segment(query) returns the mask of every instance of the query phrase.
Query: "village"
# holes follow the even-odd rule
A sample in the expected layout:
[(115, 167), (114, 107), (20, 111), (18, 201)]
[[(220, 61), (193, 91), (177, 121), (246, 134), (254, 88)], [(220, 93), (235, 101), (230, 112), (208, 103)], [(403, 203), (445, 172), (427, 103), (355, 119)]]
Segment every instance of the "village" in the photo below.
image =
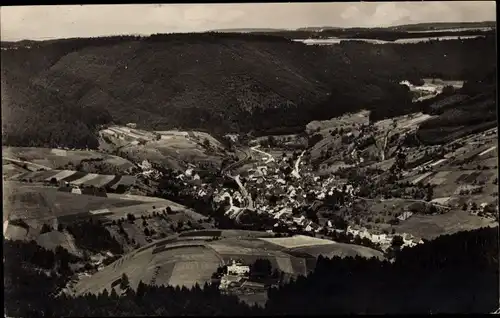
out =
[[(364, 186), (351, 181), (337, 173), (319, 174), (312, 168), (310, 151), (284, 151), (278, 156), (257, 145), (249, 147), (253, 162), (238, 169), (238, 175), (227, 175), (228, 179), (234, 180), (234, 186), (228, 188), (223, 186), (208, 190), (204, 183), (194, 187), (200, 196), (213, 192), (213, 200), (216, 205), (225, 207), (225, 214), (236, 221), (246, 213), (264, 214), (275, 219), (274, 229), (267, 229), (271, 232), (283, 227), (294, 233), (307, 233), (312, 236), (325, 234), (333, 232), (342, 233), (369, 240), (383, 250), (387, 250), (396, 236), (403, 238), (403, 246), (412, 246), (423, 243), (422, 237), (417, 237), (393, 227), (370, 227), (348, 219), (346, 224), (340, 224), (333, 218), (323, 217), (321, 211), (325, 206), (325, 202), (333, 200), (337, 209), (352, 210), (359, 200), (369, 200), (390, 205), (398, 200), (407, 202), (406, 207), (401, 207), (388, 222), (393, 225), (405, 222), (418, 212), (415, 207), (418, 204), (435, 214), (445, 214), (458, 206), (471, 215), (481, 215), (487, 218), (493, 218), (496, 210), (491, 208), (496, 201), (495, 194), (486, 202), (477, 201), (477, 197), (471, 197), (464, 203), (464, 198), (460, 198), (460, 193), (474, 195), (481, 191), (479, 185), (457, 185), (455, 193), (448, 197), (426, 196), (419, 198), (412, 197), (411, 193), (417, 191), (432, 192), (435, 188), (440, 195), (439, 182), (432, 182), (431, 178), (443, 170), (458, 169), (454, 167), (467, 151), (468, 144), (457, 144), (457, 140), (444, 147), (426, 147), (410, 148), (402, 146), (400, 140), (392, 138), (394, 134), (400, 138), (404, 138), (405, 134), (397, 135), (398, 131), (408, 133), (412, 132), (419, 123), (429, 117), (416, 114), (403, 117), (397, 121), (393, 121), (389, 128), (379, 129), (386, 125), (378, 121), (372, 130), (365, 123), (351, 125), (355, 128), (345, 129), (344, 135), (353, 135), (352, 131), (361, 126), (365, 132), (372, 132), (374, 137), (380, 140), (380, 135), (386, 137), (374, 149), (383, 153), (377, 160), (363, 160), (364, 151), (356, 151), (358, 143), (349, 144), (345, 157), (353, 158), (350, 168), (364, 170), (388, 161), (392, 164), (391, 173), (381, 171), (378, 175), (374, 175), (373, 181), (388, 175), (401, 185), (407, 184), (409, 193), (399, 199), (385, 196), (366, 199), (360, 190)], [(481, 157), (495, 150), (497, 146), (492, 146), (494, 131), (489, 129), (483, 133), (470, 136), (461, 141), (474, 140), (479, 149), (475, 155)], [(407, 167), (403, 169), (395, 158), (406, 157)], [(193, 179), (198, 179), (197, 175), (188, 170), (186, 175)], [(442, 155), (441, 159), (428, 155), (437, 152)], [(428, 156), (432, 160), (423, 160)], [(387, 159), (384, 154), (391, 154)], [(311, 210), (315, 213), (307, 213)]]

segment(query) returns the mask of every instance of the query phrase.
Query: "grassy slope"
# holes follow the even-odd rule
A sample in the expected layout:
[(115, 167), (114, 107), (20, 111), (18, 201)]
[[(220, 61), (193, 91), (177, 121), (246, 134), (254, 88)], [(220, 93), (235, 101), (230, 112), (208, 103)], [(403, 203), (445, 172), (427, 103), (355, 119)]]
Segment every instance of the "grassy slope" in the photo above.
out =
[[(225, 230), (215, 233), (212, 229), (209, 236), (180, 237), (175, 235), (145, 246), (126, 255), (91, 277), (85, 279), (78, 283), (75, 289), (76, 294), (87, 292), (97, 292), (105, 288), (109, 289), (111, 283), (125, 272), (131, 281), (131, 285), (135, 288), (140, 280), (147, 283), (151, 280), (156, 267), (160, 268), (155, 280), (155, 284), (177, 284), (183, 281), (188, 286), (197, 282), (201, 284), (210, 279), (210, 275), (216, 271), (218, 265), (222, 262), (228, 262), (232, 259), (241, 259), (247, 262), (251, 262), (260, 257), (269, 259), (273, 265), (281, 268), (284, 258), (290, 258), (289, 269), (300, 275), (305, 269), (304, 261), (299, 256), (295, 257), (288, 254), (286, 249), (277, 245), (260, 240), (255, 238), (269, 236), (264, 232)], [(347, 255), (376, 256), (378, 252), (368, 252), (358, 249), (358, 246), (346, 244), (329, 244), (330, 248), (323, 247), (314, 254), (333, 253), (342, 257)], [(221, 239), (210, 242), (204, 240), (211, 239), (213, 234), (220, 234)], [(166, 251), (152, 252), (160, 246), (167, 247)], [(299, 249), (307, 253), (315, 246)], [(192, 265), (187, 266), (188, 260)], [(336, 252), (337, 248), (342, 250)]]

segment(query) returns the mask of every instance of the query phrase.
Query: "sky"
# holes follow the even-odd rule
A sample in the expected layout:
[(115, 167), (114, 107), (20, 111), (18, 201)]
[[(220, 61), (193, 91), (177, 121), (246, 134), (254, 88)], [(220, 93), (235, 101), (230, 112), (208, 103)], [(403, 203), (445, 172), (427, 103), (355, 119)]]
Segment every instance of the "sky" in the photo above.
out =
[(38, 39), (103, 36), (110, 35), (135, 34), (148, 35), (153, 33), (194, 32), (218, 29), (251, 28), (282, 28), (291, 29), (316, 26), (353, 27), (370, 27), (427, 22), (463, 22), (496, 21), (496, 1), (427, 1), (425, 2), (382, 2), (370, 3), (356, 2), (318, 3), (247, 3), (225, 4), (186, 4), (88, 5), (30, 6), (4, 6), (0, 8), (1, 40), (12, 41), (27, 39)]

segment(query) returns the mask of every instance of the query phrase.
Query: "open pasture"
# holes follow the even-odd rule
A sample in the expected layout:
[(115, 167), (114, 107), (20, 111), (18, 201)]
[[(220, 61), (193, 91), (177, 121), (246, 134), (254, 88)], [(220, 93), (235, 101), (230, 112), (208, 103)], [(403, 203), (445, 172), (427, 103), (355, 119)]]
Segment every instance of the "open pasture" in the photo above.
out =
[(448, 181), (446, 177), (452, 172), (450, 171), (440, 171), (433, 175), (432, 178), (430, 178), (428, 182), (433, 185), (439, 185)]
[(235, 254), (249, 255), (258, 254), (263, 249), (243, 246), (240, 246), (243, 244), (228, 244), (225, 242), (217, 243), (217, 240), (215, 243), (211, 243), (207, 245), (209, 246), (213, 249), (219, 254), (223, 255), (230, 254), (230, 255)]
[(102, 159), (102, 161), (119, 168), (124, 171), (134, 166), (131, 162), (123, 158), (95, 151), (85, 150), (69, 150), (48, 148), (28, 147), (3, 147), (3, 152), (6, 157), (14, 158), (57, 169), (71, 163), (71, 164), (75, 165), (79, 163), (83, 160), (96, 159)]
[(163, 284), (180, 285), (190, 287), (197, 283), (201, 285), (211, 279), (211, 275), (221, 263), (221, 260), (211, 249), (201, 246), (185, 246), (168, 250), (153, 254), (151, 249), (145, 249), (141, 252), (124, 257), (107, 266), (102, 270), (90, 277), (82, 279), (75, 287), (74, 293), (79, 294), (87, 292), (96, 293), (106, 288), (110, 288), (112, 283), (118, 280), (124, 272), (128, 275), (131, 287), (135, 289), (140, 281), (147, 282), (146, 279), (159, 285)]
[(31, 180), (33, 182), (48, 182), (55, 180), (58, 182), (67, 182), (76, 185), (90, 186), (91, 185), (97, 187), (109, 187), (116, 190), (119, 185), (128, 188), (135, 184), (137, 179), (135, 176), (127, 175), (120, 176), (118, 175), (103, 175), (70, 170), (50, 170), (48, 171), (40, 171), (23, 173), (12, 177), (11, 179), (14, 180), (27, 182)]
[(14, 219), (18, 218), (25, 219), (50, 219), (66, 215), (74, 215), (100, 209), (118, 207), (126, 205), (133, 205), (141, 202), (120, 200), (110, 198), (75, 194), (58, 191), (57, 188), (29, 185), (12, 182), (7, 182), (4, 187), (4, 210), (7, 210), (10, 219)]
[(196, 260), (176, 262), (171, 274), (169, 285), (174, 286), (185, 286), (189, 288), (193, 287), (196, 283), (202, 286), (206, 282), (211, 281), (211, 275), (215, 272), (217, 268), (220, 264), (219, 259), (215, 257), (209, 258), (205, 257)]
[(460, 209), (455, 209), (444, 214), (432, 215), (415, 215), (399, 225), (395, 226), (397, 232), (401, 232), (408, 233), (416, 237), (428, 239), (432, 239), (444, 234), (451, 234), (460, 231), (466, 231), (496, 224), (493, 220), (472, 215), (467, 211), (463, 211)]
[[(451, 196), (458, 193), (457, 192), (461, 186), (484, 185), (484, 190), (489, 189), (498, 173), (496, 171), (488, 170), (459, 170), (453, 171), (447, 170), (449, 171), (439, 171), (430, 181), (431, 184), (435, 184), (434, 193), (433, 197), (442, 197)], [(438, 179), (440, 175), (444, 175), (443, 180)]]
[(36, 239), (37, 244), (45, 248), (46, 249), (54, 251), (57, 246), (61, 246), (67, 250), (71, 253), (75, 255), (80, 255), (80, 253), (77, 249), (74, 242), (74, 238), (67, 232), (52, 231), (39, 235)]
[(309, 246), (320, 245), (331, 244), (335, 244), (335, 242), (328, 240), (316, 238), (308, 236), (300, 235), (296, 235), (291, 237), (269, 238), (262, 238), (260, 239), (270, 243), (275, 244), (284, 248), (292, 248)]
[(309, 246), (293, 248), (293, 252), (299, 252), (306, 253), (316, 258), (321, 255), (328, 258), (337, 257), (354, 257), (358, 255), (366, 258), (370, 258), (374, 257), (382, 260), (384, 257), (382, 252), (366, 247), (358, 245), (341, 243), (334, 243), (336, 244), (321, 245)]
[(20, 175), (27, 172), (27, 170), (15, 164), (7, 163), (8, 164), (3, 164), (2, 168), (2, 172), (3, 176), (5, 179), (9, 179), (16, 176)]
[[(266, 232), (230, 230), (223, 230), (219, 240), (211, 241), (202, 238), (191, 241), (185, 241), (196, 236), (185, 236), (173, 235), (169, 237), (147, 245), (129, 253), (92, 276), (81, 280), (75, 287), (75, 293), (80, 294), (87, 292), (96, 293), (106, 288), (110, 288), (113, 283), (117, 285), (122, 273), (126, 273), (129, 278), (132, 288), (136, 288), (140, 280), (147, 283), (162, 284), (190, 287), (197, 283), (201, 285), (211, 280), (211, 276), (221, 264), (229, 264), (234, 260), (240, 260), (247, 265), (254, 263), (258, 258), (269, 259), (273, 268), (281, 270), (293, 276), (306, 273), (314, 268), (316, 261), (315, 257), (291, 250), (287, 251), (281, 246), (265, 241), (266, 238), (257, 238), (259, 233), (266, 237)], [(201, 230), (187, 233), (203, 233), (208, 232)], [(330, 245), (343, 246), (329, 240)], [(327, 241), (318, 239), (310, 238), (316, 241)], [(226, 234), (230, 238), (225, 238)]]
[(369, 111), (364, 110), (356, 113), (349, 113), (342, 116), (333, 118), (329, 120), (317, 121), (313, 121), (307, 124), (306, 129), (308, 131), (315, 131), (319, 128), (320, 130), (340, 128), (343, 127), (348, 127), (356, 125), (368, 124), (369, 120)]

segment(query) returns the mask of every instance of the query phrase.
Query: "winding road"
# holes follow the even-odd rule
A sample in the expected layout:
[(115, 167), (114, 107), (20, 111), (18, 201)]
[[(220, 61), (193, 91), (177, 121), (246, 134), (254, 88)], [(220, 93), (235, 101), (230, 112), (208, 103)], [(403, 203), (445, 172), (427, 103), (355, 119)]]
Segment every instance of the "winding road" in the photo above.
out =
[(305, 151), (303, 151), (296, 161), (294, 170), (292, 171), (292, 175), (297, 178), (300, 178), (299, 169), (300, 161), (305, 153)]
[(258, 152), (268, 157), (268, 158), (266, 162), (267, 163), (275, 161), (274, 157), (270, 154), (265, 152), (258, 149), (260, 146), (258, 145), (256, 146), (255, 146), (251, 148), (250, 149), (254, 151)]

